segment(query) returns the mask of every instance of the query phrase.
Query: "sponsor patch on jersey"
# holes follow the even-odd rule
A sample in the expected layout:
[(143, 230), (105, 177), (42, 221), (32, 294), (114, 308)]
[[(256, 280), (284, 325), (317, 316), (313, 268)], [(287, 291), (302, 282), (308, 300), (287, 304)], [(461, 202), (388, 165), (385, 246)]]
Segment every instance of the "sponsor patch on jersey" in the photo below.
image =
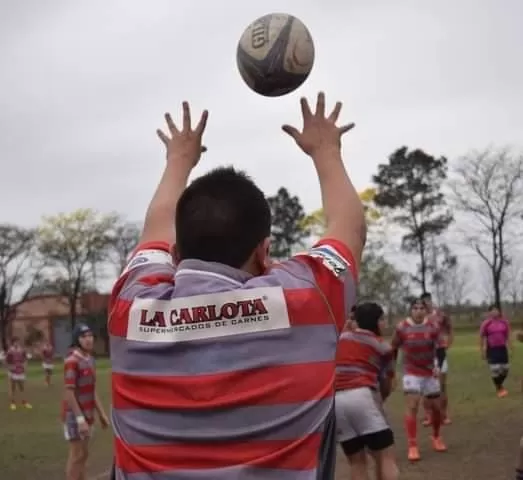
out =
[(324, 266), (330, 270), (338, 277), (344, 274), (350, 267), (348, 261), (341, 256), (336, 249), (331, 246), (327, 245), (321, 245), (323, 246), (314, 247), (307, 252), (307, 256), (308, 255), (315, 258), (321, 259)]
[(283, 289), (279, 287), (263, 287), (258, 288), (199, 295), (179, 299), (163, 300), (136, 298), (130, 309), (127, 333), (127, 339), (156, 343), (170, 343), (222, 337), (226, 336), (286, 329), (290, 328), (290, 321)]
[(135, 254), (129, 262), (123, 273), (126, 273), (135, 268), (147, 264), (160, 264), (173, 265), (172, 256), (168, 253), (162, 250), (143, 250)]

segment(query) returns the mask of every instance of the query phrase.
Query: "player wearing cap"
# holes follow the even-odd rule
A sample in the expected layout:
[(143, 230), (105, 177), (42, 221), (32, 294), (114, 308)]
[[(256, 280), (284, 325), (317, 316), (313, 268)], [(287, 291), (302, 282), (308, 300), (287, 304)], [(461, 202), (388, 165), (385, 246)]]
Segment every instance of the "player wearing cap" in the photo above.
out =
[(16, 337), (12, 337), (11, 344), (5, 356), (5, 362), (7, 366), (9, 382), (8, 385), (8, 390), (10, 405), (10, 409), (14, 411), (17, 409), (17, 397), (19, 397), (20, 404), (27, 409), (31, 409), (32, 405), (27, 401), (25, 392), (26, 368), (26, 364), (29, 357), (28, 354), (21, 344), (19, 339)]
[(88, 457), (88, 448), (95, 419), (95, 412), (98, 415), (102, 428), (107, 428), (108, 420), (101, 403), (96, 393), (96, 376), (94, 359), (92, 355), (94, 339), (91, 329), (86, 324), (79, 324), (74, 327), (72, 338), (72, 345), (64, 364), (64, 377), (65, 389), (62, 410), (62, 417), (65, 438), (69, 443), (69, 451), (66, 468), (66, 480), (84, 480), (86, 473), (86, 465)]
[(340, 152), (340, 136), (351, 128), (335, 126), (342, 105), (338, 103), (332, 113), (326, 116), (324, 94), (319, 94), (315, 114), (302, 99), (304, 126), (302, 134), (289, 125), (283, 128), (311, 158), (318, 174), (328, 226), (325, 237), (309, 250), (274, 266), (269, 259), (271, 220), (270, 208), (263, 194), (246, 175), (231, 168), (219, 168), (185, 185), (202, 152), (201, 139), (207, 118), (205, 112), (195, 130), (191, 129), (189, 105), (184, 103), (183, 125), (178, 128), (167, 114), (169, 135), (158, 132), (167, 149), (167, 166), (147, 213), (141, 242), (112, 292), (109, 327), (111, 341), (113, 420), (115, 426), (116, 478), (122, 480), (137, 478), (170, 478), (228, 480), (234, 478), (273, 480), (333, 479), (336, 455), (334, 419), (335, 356), (338, 338), (354, 302), (357, 268), (366, 235), (362, 204), (345, 171)]
[(403, 354), (403, 390), (405, 394), (406, 402), (405, 428), (408, 441), (408, 458), (411, 462), (421, 459), (417, 441), (417, 416), (421, 400), (426, 399), (431, 413), (432, 425), (432, 446), (435, 451), (442, 452), (447, 449), (440, 434), (442, 419), (440, 396), (439, 368), (434, 365), (436, 357), (440, 366), (443, 359), (437, 355), (438, 349), (442, 343), (440, 327), (427, 318), (425, 305), (421, 299), (416, 299), (411, 305), (411, 316), (398, 324), (396, 328), (391, 342), (396, 354), (400, 348)]
[(379, 480), (396, 480), (399, 474), (393, 449), (394, 437), (384, 413), (382, 404), (391, 392), (394, 375), (394, 361), (392, 347), (380, 337), (385, 322), (383, 309), (377, 303), (365, 303), (357, 306), (353, 313), (353, 321), (356, 327), (351, 331), (343, 332), (338, 343), (336, 378), (336, 414), (337, 436), (351, 466), (351, 480), (368, 480), (367, 450), (370, 451), (376, 462), (376, 475)]

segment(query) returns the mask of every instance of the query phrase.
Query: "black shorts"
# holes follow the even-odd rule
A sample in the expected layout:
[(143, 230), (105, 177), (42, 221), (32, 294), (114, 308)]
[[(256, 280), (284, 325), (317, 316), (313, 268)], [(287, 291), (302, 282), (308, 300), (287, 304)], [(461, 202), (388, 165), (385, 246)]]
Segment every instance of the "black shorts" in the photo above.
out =
[(509, 357), (508, 350), (506, 346), (501, 346), (497, 347), (487, 347), (486, 354), (488, 364), (501, 365), (505, 365), (509, 364)]
[(346, 455), (349, 456), (356, 454), (365, 449), (367, 449), (373, 452), (377, 452), (385, 449), (393, 445), (394, 445), (394, 435), (391, 429), (388, 429), (357, 437), (340, 443), (343, 450)]

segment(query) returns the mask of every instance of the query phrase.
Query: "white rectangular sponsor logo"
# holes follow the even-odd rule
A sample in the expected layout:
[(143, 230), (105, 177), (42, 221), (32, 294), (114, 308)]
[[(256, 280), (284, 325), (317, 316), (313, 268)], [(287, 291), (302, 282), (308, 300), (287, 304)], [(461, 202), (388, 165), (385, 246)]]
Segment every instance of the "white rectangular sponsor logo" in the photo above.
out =
[(124, 274), (135, 268), (148, 264), (161, 264), (172, 265), (172, 255), (162, 250), (141, 250), (133, 256), (127, 265), (122, 274)]
[(130, 310), (127, 334), (127, 339), (157, 343), (168, 343), (179, 342), (290, 328), (289, 316), (282, 287), (263, 287), (200, 295), (170, 300), (160, 300), (135, 298)]

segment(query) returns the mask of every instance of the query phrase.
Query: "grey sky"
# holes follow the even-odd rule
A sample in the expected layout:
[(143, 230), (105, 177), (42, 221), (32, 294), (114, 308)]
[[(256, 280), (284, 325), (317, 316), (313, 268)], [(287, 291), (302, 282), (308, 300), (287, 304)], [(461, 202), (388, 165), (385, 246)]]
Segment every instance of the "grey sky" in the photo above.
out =
[[(383, 162), (391, 151), (404, 144), (452, 157), (488, 144), (523, 143), (523, 65), (521, 61), (523, 5), (522, 0), (352, 0), (288, 0), (257, 2), (174, 1), (103, 0), (77, 1), (5, 0), (0, 7), (0, 199), (1, 221), (35, 224), (42, 215), (88, 206), (103, 210), (117, 210), (140, 221), (163, 166), (163, 151), (153, 132), (162, 124), (163, 111), (170, 110), (177, 116), (182, 99), (189, 100), (196, 111), (207, 107), (211, 113), (206, 140), (209, 149), (197, 173), (222, 163), (232, 163), (249, 171), (269, 195), (283, 183), (303, 200), (307, 210), (319, 207), (320, 198), (312, 165), (280, 131), (280, 124), (299, 121), (298, 98), (325, 89), (328, 101), (344, 100), (343, 119), (358, 124), (345, 142), (345, 160), (358, 188), (366, 187), (378, 163)], [(317, 59), (311, 78), (296, 93), (275, 100), (257, 96), (244, 86), (235, 68), (235, 46), (244, 27), (257, 16), (272, 11), (286, 11), (303, 19), (315, 40)]]

